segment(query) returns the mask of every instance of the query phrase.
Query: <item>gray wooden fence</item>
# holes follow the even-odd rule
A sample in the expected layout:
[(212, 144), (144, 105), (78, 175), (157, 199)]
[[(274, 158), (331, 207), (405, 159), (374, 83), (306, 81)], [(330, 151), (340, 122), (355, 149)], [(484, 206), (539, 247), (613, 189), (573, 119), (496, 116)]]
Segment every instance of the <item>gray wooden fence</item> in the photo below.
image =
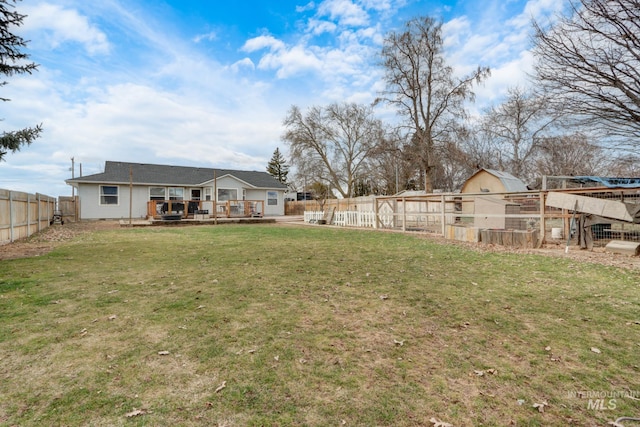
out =
[(56, 199), (52, 197), (40, 194), (32, 194), (8, 190), (0, 189), (0, 245), (16, 241), (27, 237), (48, 227), (56, 206)]

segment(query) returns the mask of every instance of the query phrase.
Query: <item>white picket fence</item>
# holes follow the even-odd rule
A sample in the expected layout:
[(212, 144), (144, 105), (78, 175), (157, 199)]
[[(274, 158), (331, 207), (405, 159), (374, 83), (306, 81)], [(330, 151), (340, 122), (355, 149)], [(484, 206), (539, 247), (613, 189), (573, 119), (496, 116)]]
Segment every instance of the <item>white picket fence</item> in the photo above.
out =
[[(335, 211), (332, 224), (345, 227), (375, 228), (375, 212), (344, 211)], [(323, 219), (325, 215), (324, 211), (305, 211), (304, 216), (304, 221), (308, 223), (318, 222), (316, 221)]]

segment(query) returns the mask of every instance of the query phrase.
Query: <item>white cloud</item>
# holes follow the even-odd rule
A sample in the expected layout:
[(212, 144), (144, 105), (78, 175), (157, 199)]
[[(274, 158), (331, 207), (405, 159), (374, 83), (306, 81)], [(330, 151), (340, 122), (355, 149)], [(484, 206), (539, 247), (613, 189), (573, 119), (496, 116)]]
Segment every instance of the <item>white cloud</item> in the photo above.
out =
[(316, 19), (310, 19), (307, 25), (307, 31), (312, 34), (317, 36), (325, 33), (332, 33), (336, 31), (337, 27), (335, 23), (329, 21)]
[(364, 26), (369, 24), (369, 16), (365, 10), (359, 5), (355, 4), (350, 0), (325, 0), (318, 6), (318, 12), (319, 16), (328, 16), (330, 19), (338, 21), (340, 25), (347, 26)]
[(294, 76), (304, 71), (316, 71), (322, 68), (322, 61), (312, 52), (306, 49), (302, 46), (294, 46), (287, 49), (281, 49), (275, 53), (268, 53), (261, 58), (258, 65), (258, 69), (269, 70), (277, 70), (276, 76), (281, 79)]
[(87, 17), (80, 15), (76, 10), (66, 9), (61, 6), (47, 3), (42, 3), (35, 5), (24, 5), (23, 11), (27, 16), (24, 21), (23, 29), (28, 32), (44, 32), (47, 37), (38, 37), (39, 42), (47, 42), (50, 48), (54, 49), (65, 43), (74, 42), (81, 43), (89, 54), (104, 54), (109, 52), (110, 48), (106, 35), (98, 28), (90, 23)]
[(233, 64), (231, 65), (231, 69), (236, 73), (244, 69), (254, 70), (255, 69), (255, 65), (251, 59), (249, 58), (244, 58), (241, 60), (237, 61)]
[(194, 37), (193, 40), (195, 43), (199, 43), (204, 40), (209, 41), (213, 41), (217, 40), (218, 36), (216, 32), (213, 31), (205, 34), (201, 34)]
[(281, 50), (286, 46), (283, 42), (270, 35), (263, 35), (247, 40), (240, 50), (248, 52), (252, 52), (263, 49), (276, 50)]
[(471, 24), (467, 16), (460, 16), (442, 24), (443, 40), (443, 45), (446, 49), (459, 47), (471, 33)]
[(567, 2), (566, 0), (529, 0), (526, 4), (522, 13), (507, 21), (507, 25), (511, 26), (516, 29), (521, 28), (530, 27), (532, 19), (538, 22), (543, 22), (550, 20), (555, 20), (555, 16), (559, 13), (563, 11), (566, 6)]

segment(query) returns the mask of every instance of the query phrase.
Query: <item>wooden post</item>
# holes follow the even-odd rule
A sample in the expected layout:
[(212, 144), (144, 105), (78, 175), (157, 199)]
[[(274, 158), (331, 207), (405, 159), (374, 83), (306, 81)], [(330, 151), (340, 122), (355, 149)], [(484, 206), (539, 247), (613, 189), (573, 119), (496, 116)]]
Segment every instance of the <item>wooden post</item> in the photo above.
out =
[(213, 202), (214, 224), (217, 225), (217, 172), (214, 168), (214, 177)]
[(540, 224), (540, 233), (538, 241), (535, 247), (539, 248), (543, 245), (545, 240), (546, 218), (545, 213), (546, 195), (546, 191), (541, 191), (539, 195), (540, 205), (540, 216), (539, 220)]
[(14, 242), (14, 216), (13, 195), (13, 191), (9, 191), (9, 208), (10, 236), (10, 242)]
[(377, 229), (378, 227), (379, 215), (378, 217), (379, 212), (378, 203), (378, 199), (376, 198), (374, 198), (374, 229)]
[(406, 199), (407, 198), (403, 197), (402, 198), (403, 217), (402, 230), (404, 232), (406, 232)]
[(38, 220), (37, 225), (37, 231), (40, 232), (41, 230), (41, 209), (40, 202), (41, 204), (40, 197), (40, 193), (38, 193), (36, 194), (37, 200), (37, 216)]
[(27, 236), (30, 236), (31, 234), (30, 225), (31, 221), (30, 214), (30, 202), (31, 204), (30, 197), (30, 193), (27, 193), (27, 197), (26, 206), (27, 210), (26, 214), (27, 218)]
[(129, 227), (132, 227), (132, 209), (133, 193), (132, 166), (130, 166), (129, 177), (129, 189), (130, 193), (129, 202)]
[(445, 205), (446, 201), (445, 199), (445, 195), (444, 192), (441, 196), (441, 232), (442, 236), (446, 236), (446, 226), (445, 221), (446, 223), (446, 219), (445, 210), (446, 212)]

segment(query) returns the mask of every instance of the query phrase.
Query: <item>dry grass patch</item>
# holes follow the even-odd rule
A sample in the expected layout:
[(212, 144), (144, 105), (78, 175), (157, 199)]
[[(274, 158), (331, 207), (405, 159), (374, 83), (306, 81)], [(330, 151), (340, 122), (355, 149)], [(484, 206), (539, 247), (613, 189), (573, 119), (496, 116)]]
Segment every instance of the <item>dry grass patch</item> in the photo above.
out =
[[(572, 391), (632, 393), (637, 399), (639, 311), (638, 272), (531, 255), (480, 253), (404, 235), (318, 228), (263, 225), (105, 230), (83, 235), (40, 258), (0, 261), (0, 395), (0, 423), (10, 425), (376, 425), (431, 425), (432, 417), (459, 426), (496, 425), (601, 425), (620, 416), (640, 413), (639, 400), (629, 397), (616, 398), (615, 409), (598, 410), (583, 395), (571, 396)], [(544, 412), (533, 406), (544, 402)]]

